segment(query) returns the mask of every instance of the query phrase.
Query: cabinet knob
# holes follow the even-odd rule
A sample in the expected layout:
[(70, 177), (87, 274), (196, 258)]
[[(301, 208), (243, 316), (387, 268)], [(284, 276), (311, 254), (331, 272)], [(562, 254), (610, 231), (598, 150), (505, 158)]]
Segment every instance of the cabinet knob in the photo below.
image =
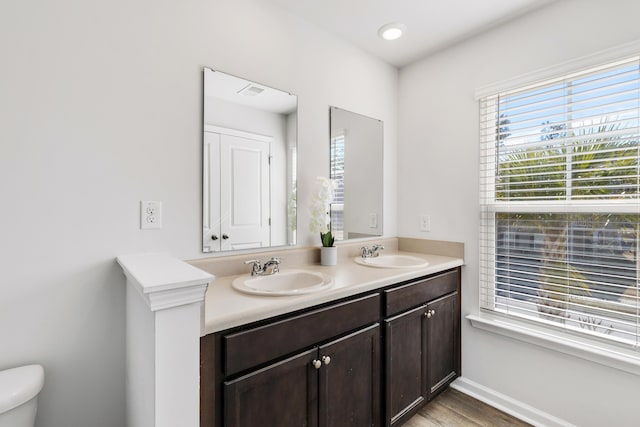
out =
[(432, 315), (430, 310), (425, 313), (425, 317), (430, 318), (431, 318)]
[(226, 240), (230, 238), (229, 237), (227, 234), (223, 234), (222, 237), (222, 239)]
[(216, 241), (214, 240), (218, 240), (218, 236), (217, 235), (213, 235), (211, 236), (212, 240)]
[(435, 310), (431, 310), (431, 312), (432, 316), (436, 314), (436, 311)]
[(323, 361), (325, 365), (329, 365), (331, 361), (331, 358), (330, 357), (325, 355), (326, 356), (322, 356), (322, 361)]
[(319, 369), (321, 367), (322, 363), (320, 360), (314, 359), (312, 362), (312, 364), (315, 369)]

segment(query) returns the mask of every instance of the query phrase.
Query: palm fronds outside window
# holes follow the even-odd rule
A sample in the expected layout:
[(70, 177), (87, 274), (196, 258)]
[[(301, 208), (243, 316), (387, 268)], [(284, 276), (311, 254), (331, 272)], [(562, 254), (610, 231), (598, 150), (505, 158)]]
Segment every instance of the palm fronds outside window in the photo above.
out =
[(640, 245), (640, 58), (633, 57), (481, 99), (481, 301), (481, 308), (511, 316), (522, 317), (551, 326), (598, 336), (637, 348), (640, 344), (640, 302), (638, 249)]

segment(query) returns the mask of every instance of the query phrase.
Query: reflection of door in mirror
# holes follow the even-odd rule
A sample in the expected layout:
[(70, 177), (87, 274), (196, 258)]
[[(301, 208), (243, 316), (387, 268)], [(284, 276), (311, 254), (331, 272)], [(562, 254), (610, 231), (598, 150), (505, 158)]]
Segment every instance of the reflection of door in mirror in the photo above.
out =
[(204, 241), (209, 243), (209, 252), (266, 247), (270, 246), (270, 235), (269, 164), (271, 137), (269, 137), (210, 126), (206, 126), (204, 137), (206, 162), (204, 164), (204, 174), (208, 177), (205, 201), (208, 213), (204, 225)]
[(217, 71), (205, 69), (203, 99), (203, 252), (213, 252), (260, 248), (295, 244), (296, 224), (296, 182), (297, 96)]
[(337, 181), (334, 201), (331, 206), (331, 229), (336, 240), (382, 236), (383, 206), (383, 125), (382, 121), (335, 107), (330, 107), (330, 177)]

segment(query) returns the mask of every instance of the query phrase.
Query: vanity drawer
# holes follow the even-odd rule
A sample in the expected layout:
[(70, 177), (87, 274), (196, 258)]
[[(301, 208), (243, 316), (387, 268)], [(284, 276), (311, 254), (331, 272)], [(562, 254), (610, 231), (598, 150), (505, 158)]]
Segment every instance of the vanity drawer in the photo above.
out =
[(350, 301), (329, 306), (255, 328), (223, 336), (224, 350), (224, 369), (226, 376), (231, 375), (278, 358), (292, 352), (312, 346), (365, 325), (379, 321), (380, 316), (381, 298), (380, 293), (376, 293)]
[(459, 281), (459, 273), (457, 269), (446, 273), (394, 288), (390, 289), (384, 291), (385, 297), (385, 316), (393, 315), (442, 296), (457, 290)]

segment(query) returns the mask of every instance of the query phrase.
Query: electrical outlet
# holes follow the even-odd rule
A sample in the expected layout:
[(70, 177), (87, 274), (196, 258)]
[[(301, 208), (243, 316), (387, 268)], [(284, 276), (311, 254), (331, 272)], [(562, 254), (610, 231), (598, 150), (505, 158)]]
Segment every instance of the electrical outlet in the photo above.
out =
[(420, 231), (423, 232), (429, 232), (431, 228), (430, 219), (430, 215), (426, 214), (422, 214), (420, 217)]
[(162, 228), (162, 202), (158, 201), (140, 201), (140, 229), (158, 229)]

